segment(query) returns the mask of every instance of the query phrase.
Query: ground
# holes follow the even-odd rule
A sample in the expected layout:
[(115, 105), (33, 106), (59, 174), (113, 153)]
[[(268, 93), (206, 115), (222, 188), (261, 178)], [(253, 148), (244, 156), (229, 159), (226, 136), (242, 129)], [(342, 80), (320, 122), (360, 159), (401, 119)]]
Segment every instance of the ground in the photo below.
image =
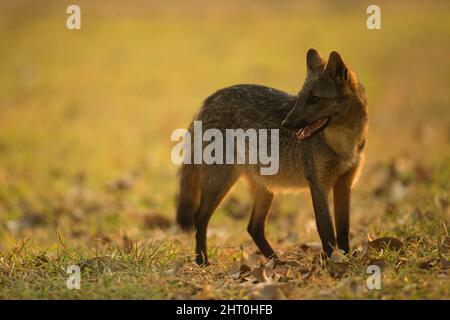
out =
[[(61, 2), (3, 1), (0, 5), (0, 249), (0, 298), (96, 299), (101, 298), (163, 299), (244, 298), (297, 299), (301, 298), (338, 299), (438, 299), (450, 299), (449, 181), (450, 177), (450, 66), (448, 62), (450, 30), (449, 3), (444, 1), (400, 3), (382, 2), (382, 30), (366, 29), (366, 6), (362, 3), (338, 5), (327, 2), (233, 2), (221, 3), (172, 1), (161, 3), (79, 1), (82, 12), (82, 30), (68, 31), (65, 26), (67, 4)], [(258, 83), (297, 93), (305, 76), (305, 52), (313, 46), (326, 57), (331, 50), (338, 50), (366, 87), (369, 101), (370, 125), (367, 160), (363, 173), (353, 192), (351, 222), (351, 256), (334, 255), (330, 262), (321, 258), (309, 194), (279, 195), (271, 212), (266, 234), (286, 263), (278, 267), (260, 256), (246, 231), (250, 209), (248, 190), (243, 181), (231, 192), (211, 220), (208, 237), (211, 266), (199, 269), (193, 261), (193, 234), (183, 234), (173, 225), (177, 167), (170, 160), (172, 130), (187, 127), (202, 100), (219, 88), (238, 83)], [(81, 267), (81, 290), (67, 289), (68, 269), (72, 264)], [(374, 282), (369, 265), (381, 266), (380, 289), (373, 288)]]

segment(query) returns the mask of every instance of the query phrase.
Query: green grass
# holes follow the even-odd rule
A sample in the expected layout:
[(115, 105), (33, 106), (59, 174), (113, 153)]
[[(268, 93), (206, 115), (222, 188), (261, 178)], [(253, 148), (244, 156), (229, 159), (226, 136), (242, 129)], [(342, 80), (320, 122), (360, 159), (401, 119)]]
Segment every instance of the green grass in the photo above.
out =
[[(120, 298), (146, 299), (207, 298), (256, 298), (449, 299), (449, 248), (445, 244), (449, 229), (450, 131), (449, 103), (450, 67), (448, 60), (450, 28), (448, 2), (395, 4), (382, 2), (382, 31), (370, 31), (365, 28), (365, 4), (339, 6), (326, 2), (233, 2), (220, 3), (199, 2), (134, 3), (81, 1), (82, 31), (70, 31), (65, 28), (65, 4), (58, 1), (11, 1), (0, 3), (0, 211), (0, 299), (24, 298), (75, 299)], [(278, 196), (269, 221), (268, 238), (289, 264), (272, 270), (255, 252), (255, 247), (245, 231), (249, 212), (249, 199), (246, 184), (240, 183), (226, 201), (233, 197), (233, 206), (222, 205), (212, 219), (209, 232), (210, 267), (201, 270), (193, 262), (193, 238), (173, 227), (177, 167), (170, 160), (170, 132), (187, 126), (204, 98), (218, 88), (237, 83), (259, 83), (297, 93), (305, 74), (305, 51), (315, 46), (324, 56), (337, 49), (364, 83), (369, 97), (370, 131), (366, 164), (352, 200), (351, 244), (355, 255), (326, 262), (314, 248), (305, 249), (304, 243), (318, 242), (310, 199), (307, 194)], [(367, 251), (368, 238), (395, 237), (405, 244), (400, 252), (382, 247)], [(374, 263), (382, 265), (381, 290), (366, 290), (367, 266)], [(81, 290), (66, 289), (67, 267), (74, 264), (81, 267)]]

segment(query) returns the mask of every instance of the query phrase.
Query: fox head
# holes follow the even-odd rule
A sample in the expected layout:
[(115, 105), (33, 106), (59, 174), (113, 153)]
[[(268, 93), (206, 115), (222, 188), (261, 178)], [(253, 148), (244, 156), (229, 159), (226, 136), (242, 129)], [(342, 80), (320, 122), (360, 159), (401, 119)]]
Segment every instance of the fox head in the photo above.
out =
[(308, 139), (327, 127), (340, 124), (345, 125), (355, 114), (356, 109), (365, 107), (365, 101), (364, 90), (358, 81), (355, 75), (349, 68), (340, 55), (336, 51), (331, 52), (326, 63), (315, 49), (309, 49), (306, 56), (307, 74), (304, 84), (297, 96), (296, 102), (282, 123), (283, 127), (290, 129), (298, 130), (296, 135), (298, 140), (303, 140)]

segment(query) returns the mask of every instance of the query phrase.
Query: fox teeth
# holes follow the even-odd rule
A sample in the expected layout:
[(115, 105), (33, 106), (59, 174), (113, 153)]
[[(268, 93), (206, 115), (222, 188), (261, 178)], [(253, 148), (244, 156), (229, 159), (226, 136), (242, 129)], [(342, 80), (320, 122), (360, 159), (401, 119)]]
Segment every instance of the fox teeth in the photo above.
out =
[(303, 129), (298, 130), (296, 134), (296, 138), (299, 140), (302, 140), (304, 135), (304, 132), (305, 128), (301, 128)]

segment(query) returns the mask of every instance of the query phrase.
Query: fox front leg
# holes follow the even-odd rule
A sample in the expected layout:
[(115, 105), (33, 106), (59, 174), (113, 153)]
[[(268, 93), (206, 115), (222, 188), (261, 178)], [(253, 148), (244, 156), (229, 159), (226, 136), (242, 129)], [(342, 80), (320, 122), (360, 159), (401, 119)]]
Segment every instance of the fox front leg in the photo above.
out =
[(322, 244), (323, 251), (330, 257), (336, 245), (336, 240), (328, 203), (328, 199), (326, 191), (321, 185), (316, 175), (311, 148), (303, 156), (303, 160), (305, 176), (308, 181), (312, 199), (314, 210), (316, 223), (318, 231)]
[(325, 192), (318, 184), (311, 180), (310, 185), (310, 189), (314, 210), (316, 223), (319, 234), (322, 244), (323, 251), (330, 257), (335, 247), (336, 243), (335, 235), (333, 226), (330, 214), (327, 196)]
[(335, 225), (336, 229), (337, 243), (338, 247), (346, 253), (348, 253), (350, 249), (349, 242), (350, 207), (351, 191), (352, 184), (356, 174), (358, 170), (358, 165), (349, 170), (344, 174), (338, 178), (334, 186), (333, 190), (333, 194), (335, 218)]

